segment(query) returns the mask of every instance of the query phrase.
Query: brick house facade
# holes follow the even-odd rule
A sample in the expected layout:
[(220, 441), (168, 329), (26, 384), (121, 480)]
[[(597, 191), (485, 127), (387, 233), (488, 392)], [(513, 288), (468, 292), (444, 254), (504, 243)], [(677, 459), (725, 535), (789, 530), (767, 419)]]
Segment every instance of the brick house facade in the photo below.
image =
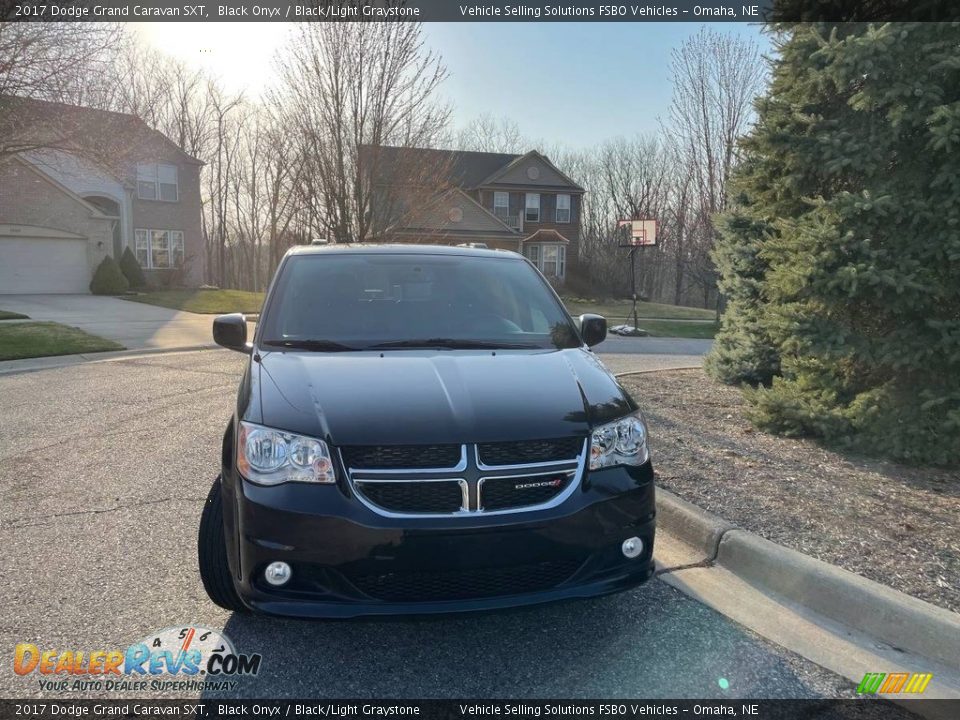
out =
[[(360, 162), (366, 162), (373, 189), (374, 238), (382, 241), (450, 244), (477, 243), (524, 254), (549, 278), (561, 284), (577, 272), (580, 238), (580, 213), (584, 189), (562, 172), (545, 156), (534, 150), (522, 155), (424, 149), (382, 147), (364, 149)], [(407, 192), (410, 177), (416, 177), (419, 192)]]
[(0, 112), (7, 118), (25, 118), (21, 125), (37, 136), (23, 143), (24, 150), (0, 156), (0, 293), (66, 293), (89, 292), (89, 282), (97, 265), (108, 255), (118, 258), (128, 246), (143, 267), (149, 283), (195, 286), (202, 282), (204, 268), (200, 184), (201, 161), (184, 153), (173, 142), (134, 116), (9, 96), (0, 96)]

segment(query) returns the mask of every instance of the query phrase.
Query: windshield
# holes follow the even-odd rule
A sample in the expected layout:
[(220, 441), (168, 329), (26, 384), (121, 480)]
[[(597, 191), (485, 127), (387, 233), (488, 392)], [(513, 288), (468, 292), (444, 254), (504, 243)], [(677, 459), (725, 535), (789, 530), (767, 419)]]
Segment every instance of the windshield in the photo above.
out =
[(294, 256), (285, 265), (269, 302), (261, 338), (262, 345), (324, 351), (430, 347), (560, 349), (580, 346), (581, 341), (570, 319), (545, 282), (529, 264), (519, 258), (407, 254), (325, 254)]

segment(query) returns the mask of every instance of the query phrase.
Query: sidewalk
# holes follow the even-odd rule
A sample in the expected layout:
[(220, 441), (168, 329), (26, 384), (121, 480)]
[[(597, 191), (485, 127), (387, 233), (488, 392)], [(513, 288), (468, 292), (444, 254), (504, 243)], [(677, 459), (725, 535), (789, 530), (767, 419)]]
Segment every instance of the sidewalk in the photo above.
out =
[(219, 349), (217, 345), (211, 342), (207, 344), (169, 348), (145, 348), (112, 352), (88, 353), (20, 359), (16, 360), (0, 361), (0, 377), (11, 374), (61, 368), (87, 363), (126, 359), (158, 354), (186, 352)]

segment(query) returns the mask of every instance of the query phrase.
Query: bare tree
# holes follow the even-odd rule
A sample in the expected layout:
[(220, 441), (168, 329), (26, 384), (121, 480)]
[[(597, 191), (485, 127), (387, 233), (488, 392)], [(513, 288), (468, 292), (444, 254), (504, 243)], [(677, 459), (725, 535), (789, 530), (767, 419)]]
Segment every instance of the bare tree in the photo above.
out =
[[(766, 81), (766, 68), (757, 44), (731, 34), (722, 34), (705, 27), (671, 53), (671, 71), (674, 88), (666, 131), (673, 140), (682, 172), (692, 174), (693, 191), (688, 208), (686, 189), (681, 194), (682, 210), (674, 216), (683, 223), (679, 236), (683, 238), (684, 248), (677, 248), (677, 267), (689, 269), (689, 278), (699, 284), (705, 306), (715, 291), (716, 277), (710, 257), (715, 237), (711, 218), (727, 206), (727, 181), (736, 162), (737, 141), (747, 130), (751, 121), (753, 100), (762, 90)], [(682, 273), (678, 271), (677, 288), (683, 285)]]
[[(109, 71), (120, 45), (121, 33), (118, 25), (101, 23), (31, 22), (0, 22), (0, 159), (13, 154), (42, 149), (79, 148), (89, 129), (75, 123), (61, 122), (44, 114), (31, 111), (35, 108), (21, 98), (72, 103), (81, 99), (90, 78)], [(0, 1), (0, 17), (5, 17), (8, 10)]]
[(453, 145), (459, 150), (518, 154), (529, 150), (532, 146), (520, 131), (519, 127), (515, 121), (504, 117), (498, 119), (487, 113), (476, 118), (458, 131), (453, 141)]
[(228, 279), (227, 268), (227, 253), (228, 225), (230, 221), (230, 180), (236, 163), (240, 138), (240, 108), (243, 96), (229, 96), (211, 81), (207, 91), (213, 119), (214, 133), (206, 173), (208, 196), (206, 202), (204, 224), (207, 255), (207, 269), (216, 268), (215, 278), (218, 285), (225, 286)]
[[(109, 71), (122, 37), (120, 25), (107, 23), (65, 22), (0, 22), (0, 94), (10, 94), (61, 102), (75, 102), (87, 83), (90, 76)], [(1, 10), (5, 3), (0, 3)]]
[(271, 100), (275, 106), (284, 108), (291, 132), (299, 139), (300, 185), (305, 194), (303, 206), (309, 209), (311, 227), (315, 223), (332, 242), (362, 241), (371, 235), (371, 179), (380, 173), (378, 153), (371, 154), (361, 163), (361, 148), (394, 145), (408, 147), (430, 147), (448, 122), (449, 109), (434, 102), (435, 91), (447, 74), (439, 57), (424, 48), (420, 23), (313, 23), (302, 26), (277, 61), (281, 85)]
[(661, 220), (659, 232), (661, 245), (637, 251), (638, 289), (642, 295), (657, 296), (661, 293), (662, 277), (661, 250), (664, 234), (670, 232), (662, 221), (667, 212), (672, 172), (669, 162), (670, 156), (663, 142), (656, 135), (642, 135), (630, 139), (618, 138), (577, 153), (552, 151), (562, 161), (562, 167), (576, 178), (588, 191), (582, 200), (580, 258), (581, 266), (586, 268), (594, 291), (602, 295), (616, 296), (626, 294), (630, 286), (631, 276), (627, 250), (618, 246), (617, 220), (629, 218), (653, 218)]

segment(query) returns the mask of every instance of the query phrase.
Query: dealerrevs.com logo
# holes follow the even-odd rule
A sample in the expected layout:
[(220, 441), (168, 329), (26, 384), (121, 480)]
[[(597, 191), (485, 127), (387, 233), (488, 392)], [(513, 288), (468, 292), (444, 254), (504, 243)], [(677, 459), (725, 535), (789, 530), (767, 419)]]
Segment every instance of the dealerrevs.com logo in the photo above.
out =
[(191, 625), (163, 629), (124, 649), (42, 649), (33, 643), (19, 643), (14, 651), (14, 672), (21, 676), (36, 676), (42, 690), (54, 692), (176, 690), (233, 690), (237, 684), (235, 678), (258, 675), (262, 659), (261, 654), (239, 654), (230, 639), (221, 632), (200, 626)]

